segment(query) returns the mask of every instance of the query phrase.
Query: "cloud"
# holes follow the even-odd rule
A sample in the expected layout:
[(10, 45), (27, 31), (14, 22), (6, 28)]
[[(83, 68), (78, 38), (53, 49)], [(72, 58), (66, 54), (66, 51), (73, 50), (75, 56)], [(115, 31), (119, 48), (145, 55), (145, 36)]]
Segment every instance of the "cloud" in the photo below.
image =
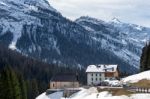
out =
[(113, 17), (117, 17), (118, 18), (122, 21), (130, 23), (133, 23), (145, 26), (149, 26), (150, 28), (150, 12), (149, 14), (150, 8), (150, 0), (49, 0), (50, 4), (55, 8), (62, 13), (62, 15), (71, 19), (74, 20), (79, 17), (87, 15), (93, 17), (107, 21), (111, 20)]

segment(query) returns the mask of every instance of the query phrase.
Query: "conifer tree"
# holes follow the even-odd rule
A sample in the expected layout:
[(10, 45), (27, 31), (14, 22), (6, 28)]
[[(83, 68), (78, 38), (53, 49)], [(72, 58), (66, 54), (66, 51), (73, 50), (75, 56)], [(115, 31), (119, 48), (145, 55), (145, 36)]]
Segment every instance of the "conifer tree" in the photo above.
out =
[(27, 99), (27, 89), (26, 82), (24, 80), (22, 75), (19, 75), (19, 79), (21, 91), (21, 99)]
[(143, 48), (141, 57), (140, 62), (140, 69), (141, 71), (145, 71), (150, 69), (150, 44), (148, 44)]
[(2, 69), (1, 78), (1, 90), (0, 94), (1, 92), (1, 97), (0, 98), (3, 99), (12, 99), (13, 97), (13, 91), (11, 79), (11, 74), (10, 69), (6, 68), (3, 70)]
[(147, 45), (143, 48), (141, 57), (140, 62), (140, 67), (141, 71), (144, 71), (146, 67), (147, 61), (147, 49), (148, 51)]
[(27, 99), (32, 99), (32, 94), (30, 93), (32, 92), (31, 88), (32, 90), (31, 86), (32, 86), (29, 80), (26, 81), (27, 91)]
[(39, 92), (37, 82), (34, 78), (32, 81), (32, 98), (36, 98), (39, 94)]
[(11, 75), (12, 85), (13, 91), (14, 99), (21, 99), (21, 92), (20, 94), (21, 90), (19, 84), (18, 78), (17, 77), (14, 71), (11, 71)]
[(1, 76), (0, 84), (1, 86), (0, 85), (1, 90), (1, 94), (0, 97), (1, 95), (0, 99), (21, 99), (20, 89), (19, 84), (17, 77), (15, 73), (11, 68), (7, 67), (2, 71)]

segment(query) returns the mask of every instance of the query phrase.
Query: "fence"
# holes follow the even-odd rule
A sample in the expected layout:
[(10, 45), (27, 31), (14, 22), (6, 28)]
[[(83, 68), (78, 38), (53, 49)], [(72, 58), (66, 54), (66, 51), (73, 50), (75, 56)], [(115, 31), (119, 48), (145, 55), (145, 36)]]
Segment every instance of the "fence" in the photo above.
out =
[(133, 92), (142, 93), (150, 93), (150, 88), (146, 88), (138, 87), (127, 87), (126, 89), (129, 91)]

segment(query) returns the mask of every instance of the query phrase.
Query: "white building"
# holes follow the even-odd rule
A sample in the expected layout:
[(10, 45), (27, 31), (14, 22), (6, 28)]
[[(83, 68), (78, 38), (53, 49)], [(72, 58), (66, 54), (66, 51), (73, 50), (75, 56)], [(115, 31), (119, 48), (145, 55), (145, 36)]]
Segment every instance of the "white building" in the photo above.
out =
[(101, 82), (107, 79), (111, 79), (119, 77), (118, 66), (119, 65), (96, 65), (98, 66), (94, 65), (89, 65), (86, 70), (87, 76), (87, 84), (90, 85), (96, 85), (101, 83), (99, 82)]

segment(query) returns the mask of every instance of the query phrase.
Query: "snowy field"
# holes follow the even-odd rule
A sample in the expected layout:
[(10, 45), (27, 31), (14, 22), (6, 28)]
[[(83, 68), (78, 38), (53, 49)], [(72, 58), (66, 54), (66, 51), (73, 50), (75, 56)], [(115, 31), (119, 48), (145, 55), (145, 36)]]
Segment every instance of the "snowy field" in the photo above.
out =
[(45, 93), (42, 94), (35, 99), (150, 99), (150, 94), (134, 94), (130, 96), (124, 96), (126, 95), (118, 96), (113, 96), (108, 92), (107, 91), (101, 92), (100, 93), (96, 90), (98, 89), (94, 87), (91, 88), (87, 89), (82, 88), (80, 92), (79, 90), (79, 92), (74, 94), (68, 98), (64, 98), (62, 97), (63, 93), (62, 92), (58, 92), (51, 94), (47, 96), (46, 97)]
[[(68, 98), (64, 98), (63, 96), (63, 92), (58, 92), (48, 95), (48, 96), (44, 93), (37, 97), (36, 99), (150, 99), (150, 94), (145, 94), (147, 93), (141, 94), (133, 94), (129, 96), (121, 95), (123, 96), (112, 96), (112, 94), (106, 91), (100, 92), (98, 92), (96, 87), (92, 87), (88, 89), (82, 88), (79, 89), (82, 90), (74, 94)], [(121, 82), (126, 83), (134, 83), (144, 79), (150, 80), (150, 71), (146, 71), (144, 72), (130, 76), (127, 77), (122, 79)]]
[(130, 76), (127, 77), (122, 79), (121, 82), (134, 83), (138, 82), (139, 81), (144, 79), (149, 80), (150, 80), (150, 70), (148, 71), (147, 71), (137, 74)]

